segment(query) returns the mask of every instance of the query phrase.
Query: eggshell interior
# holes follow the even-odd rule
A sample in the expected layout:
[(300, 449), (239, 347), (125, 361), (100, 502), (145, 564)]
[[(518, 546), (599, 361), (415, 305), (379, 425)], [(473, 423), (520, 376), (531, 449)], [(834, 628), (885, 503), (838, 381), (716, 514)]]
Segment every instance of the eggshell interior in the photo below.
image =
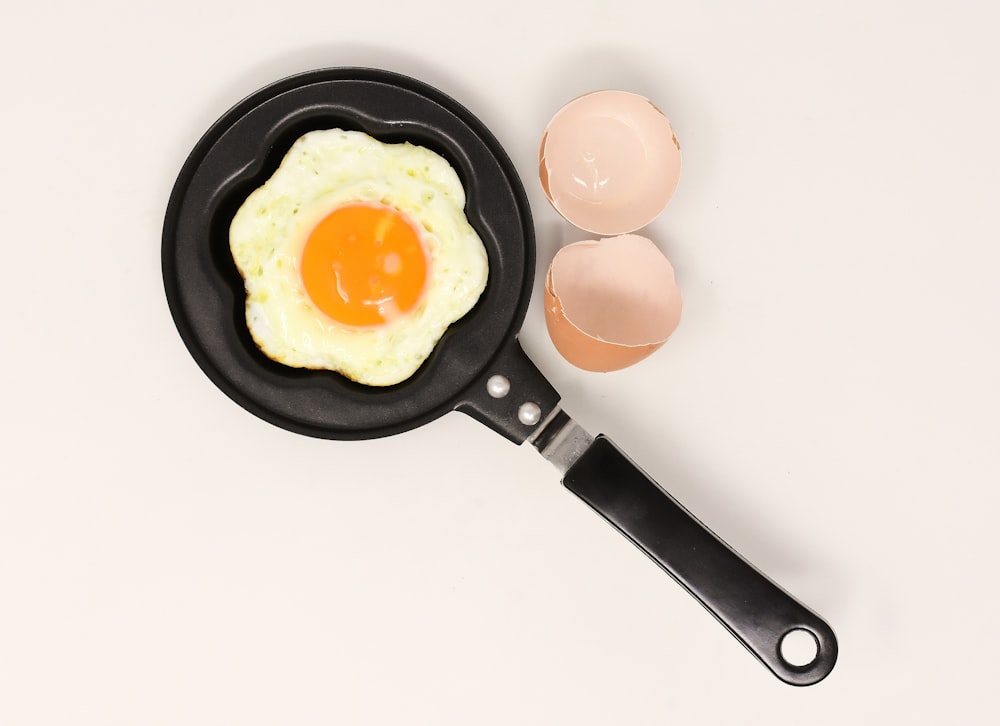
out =
[(619, 237), (578, 242), (562, 248), (556, 255), (549, 268), (545, 288), (545, 315), (549, 334), (558, 351), (571, 363), (585, 370), (598, 371), (618, 370), (637, 363), (662, 346), (678, 326), (682, 308), (682, 300), (672, 265), (651, 240), (637, 235), (624, 235)]
[(609, 236), (632, 232), (648, 224), (662, 212), (675, 192), (681, 171), (680, 146), (667, 117), (645, 97), (624, 91), (606, 90), (584, 95), (565, 105), (553, 118), (545, 129), (539, 151), (539, 172), (542, 189), (553, 206), (567, 221), (587, 231)]

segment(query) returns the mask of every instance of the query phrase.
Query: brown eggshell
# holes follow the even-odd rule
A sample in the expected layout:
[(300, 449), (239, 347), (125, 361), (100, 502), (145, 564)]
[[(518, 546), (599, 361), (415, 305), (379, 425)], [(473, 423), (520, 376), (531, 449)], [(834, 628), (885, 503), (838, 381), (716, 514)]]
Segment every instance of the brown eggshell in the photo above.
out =
[(556, 113), (544, 131), (539, 150), (539, 176), (542, 189), (551, 204), (570, 223), (595, 234), (610, 236), (632, 232), (646, 226), (662, 212), (674, 194), (681, 171), (681, 150), (669, 120), (650, 100), (640, 95), (617, 90), (591, 92), (572, 100)]
[(671, 264), (650, 239), (630, 234), (596, 241), (590, 240), (567, 245), (558, 251), (549, 268), (544, 291), (545, 316), (548, 332), (556, 348), (567, 361), (584, 370), (605, 372), (622, 369), (643, 360), (663, 345), (678, 326), (682, 308), (682, 299)]

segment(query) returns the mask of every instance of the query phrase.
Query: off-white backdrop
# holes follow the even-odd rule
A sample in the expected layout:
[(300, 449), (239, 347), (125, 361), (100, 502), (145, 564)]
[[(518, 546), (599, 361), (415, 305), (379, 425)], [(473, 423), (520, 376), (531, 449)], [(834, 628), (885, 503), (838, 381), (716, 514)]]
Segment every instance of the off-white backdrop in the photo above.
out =
[[(995, 568), (1000, 390), (997, 198), (1000, 194), (997, 10), (992, 2), (664, 2), (564, 0), (496, 3), (144, 2), (7, 4), (0, 54), (4, 155), (0, 171), (3, 416), (0, 426), (0, 724), (26, 725), (363, 724), (973, 724), (990, 722), (997, 647)], [(832, 623), (841, 641), (841, 660), (826, 682), (801, 690), (780, 684), (671, 580), (561, 487), (556, 471), (528, 447), (517, 447), (458, 413), (393, 439), (337, 443), (293, 435), (256, 419), (220, 394), (188, 355), (167, 312), (158, 261), (162, 220), (171, 186), (190, 148), (227, 107), (273, 80), (311, 68), (370, 65), (408, 73), (443, 89), (480, 116), (506, 147), (529, 191), (538, 235), (539, 271), (521, 341), (586, 428), (607, 434), (719, 534)], [(559, 245), (582, 238), (547, 206), (536, 180), (536, 151), (543, 126), (562, 102), (599, 87), (647, 94), (670, 116), (683, 146), (685, 171), (669, 210), (646, 230), (673, 260), (687, 302), (680, 330), (664, 349), (634, 368), (604, 376), (575, 370), (558, 356), (547, 337), (539, 301), (543, 271)]]

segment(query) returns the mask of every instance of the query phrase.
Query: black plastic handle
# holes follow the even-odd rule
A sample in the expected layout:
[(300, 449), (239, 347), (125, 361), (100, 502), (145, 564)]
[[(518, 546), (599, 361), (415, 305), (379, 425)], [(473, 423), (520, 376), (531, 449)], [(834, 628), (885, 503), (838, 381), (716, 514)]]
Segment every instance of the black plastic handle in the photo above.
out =
[[(601, 434), (566, 472), (563, 484), (605, 518), (665, 570), (699, 601), (776, 676), (787, 683), (802, 686), (817, 683), (829, 674), (837, 660), (838, 646), (834, 632), (827, 623), (784, 591), (728, 546), (659, 486), (606, 437)], [(816, 656), (805, 665), (792, 664), (783, 654), (782, 642), (789, 634), (804, 632), (813, 637)]]

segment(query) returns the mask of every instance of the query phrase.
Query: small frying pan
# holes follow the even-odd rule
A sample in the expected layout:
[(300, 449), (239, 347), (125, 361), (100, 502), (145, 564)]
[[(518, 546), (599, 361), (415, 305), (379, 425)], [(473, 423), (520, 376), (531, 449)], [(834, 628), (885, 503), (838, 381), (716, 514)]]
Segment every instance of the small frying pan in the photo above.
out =
[[(173, 318), (189, 351), (210, 379), (235, 402), (266, 421), (297, 433), (329, 439), (366, 439), (403, 432), (454, 410), (463, 411), (518, 444), (528, 441), (563, 472), (563, 484), (627, 537), (695, 597), (778, 678), (793, 685), (810, 685), (823, 679), (835, 665), (838, 643), (829, 625), (758, 571), (690, 514), (603, 435), (592, 437), (559, 408), (559, 394), (524, 354), (517, 339), (534, 281), (534, 233), (527, 198), (512, 163), (490, 131), (466, 109), (442, 92), (411, 78), (376, 69), (338, 68), (310, 72), (282, 80), (255, 93), (224, 114), (198, 142), (180, 172), (168, 204), (162, 242), (162, 266), (166, 295)], [(270, 177), (294, 141), (308, 131), (332, 128), (362, 131), (388, 144), (406, 141), (429, 148), (451, 162), (467, 193), (466, 216), (487, 246), (490, 281), (476, 307), (447, 331), (423, 366), (407, 381), (384, 389), (359, 385), (331, 371), (296, 369), (271, 361), (256, 348), (244, 320), (244, 285), (228, 249), (228, 228), (236, 211), (250, 193)], [(808, 656), (789, 659), (791, 636), (807, 641)]]

